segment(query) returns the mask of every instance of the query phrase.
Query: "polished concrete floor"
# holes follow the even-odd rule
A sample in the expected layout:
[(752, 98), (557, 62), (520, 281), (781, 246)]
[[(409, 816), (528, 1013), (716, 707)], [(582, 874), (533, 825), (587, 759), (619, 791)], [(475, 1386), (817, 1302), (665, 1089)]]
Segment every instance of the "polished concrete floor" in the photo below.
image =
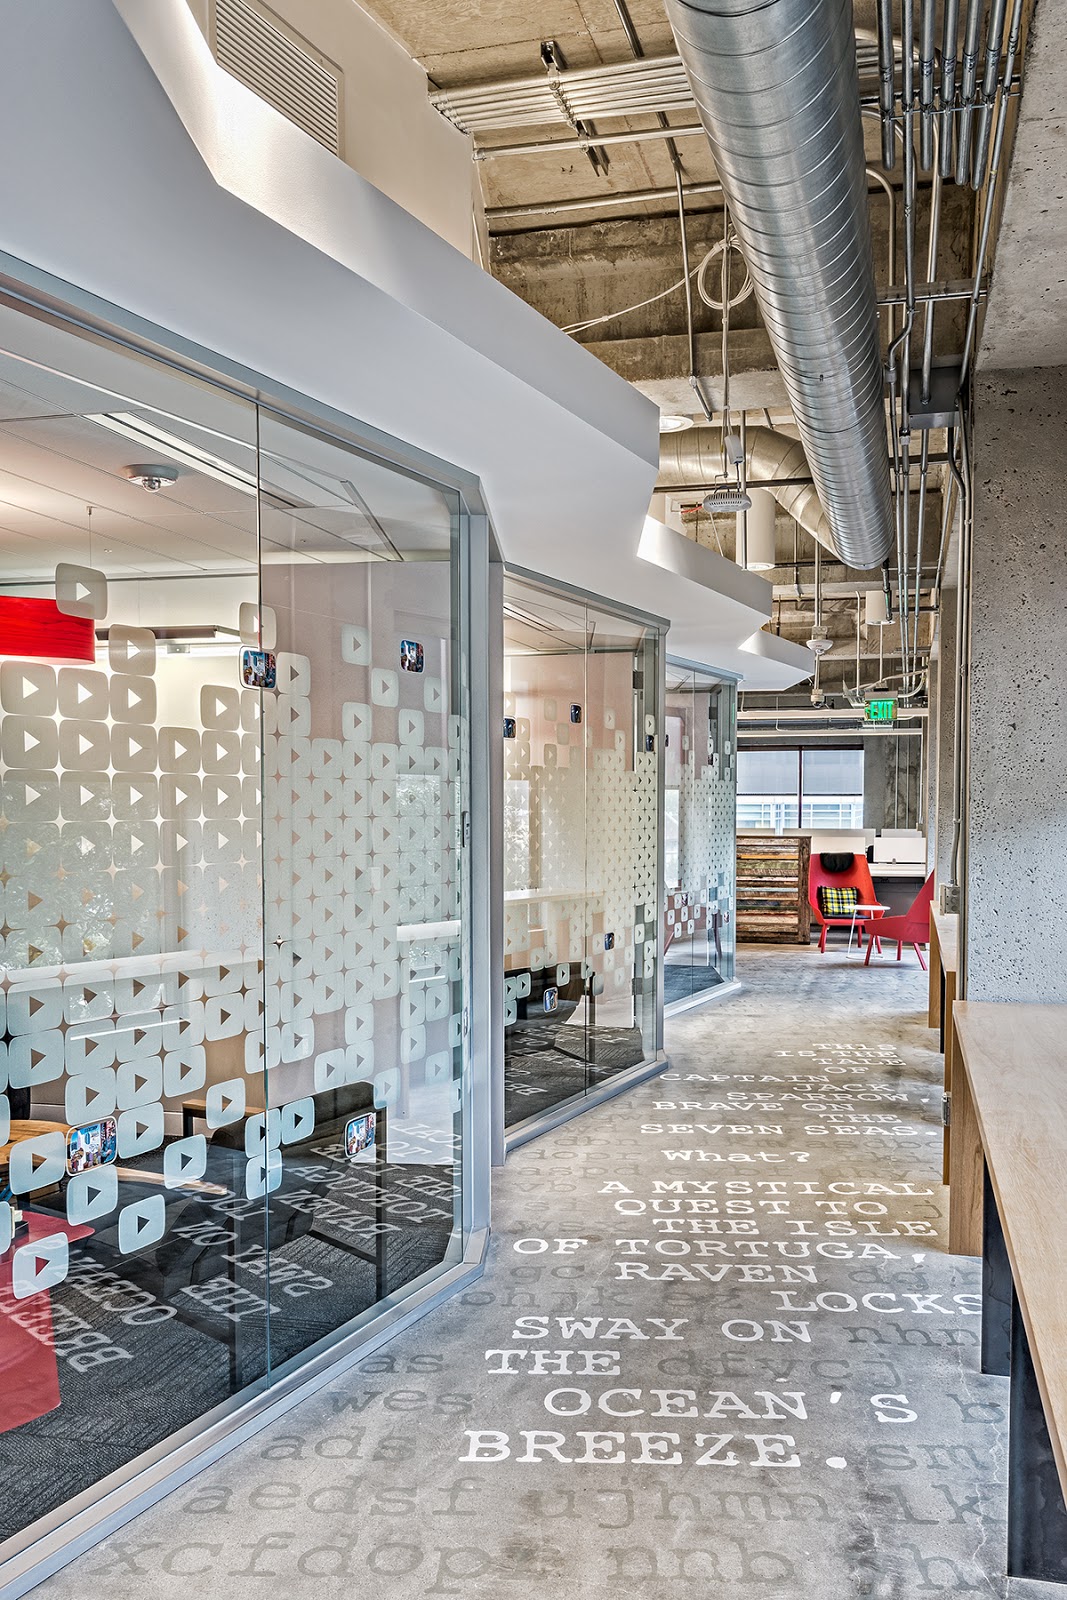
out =
[(670, 1072), (516, 1153), (496, 1183), (492, 1253), (482, 1281), (34, 1591), (44, 1599), (216, 1596), (469, 1596), (591, 1600), (628, 1595), (769, 1600), (909, 1600), (934, 1594), (1051, 1597), (1060, 1587), (1004, 1581), (1006, 1380), (978, 1374), (978, 1262), (946, 1256), (939, 1113), (941, 1064), (925, 1025), (925, 977), (911, 960), (864, 967), (833, 951), (744, 948), (738, 959), (744, 994), (685, 1014), (669, 1025)]

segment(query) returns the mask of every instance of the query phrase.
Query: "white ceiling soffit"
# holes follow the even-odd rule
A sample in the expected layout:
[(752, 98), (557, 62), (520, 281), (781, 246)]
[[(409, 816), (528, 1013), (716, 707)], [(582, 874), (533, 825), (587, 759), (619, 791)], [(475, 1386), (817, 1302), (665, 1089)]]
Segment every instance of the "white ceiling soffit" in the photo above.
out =
[[(193, 342), (479, 476), (504, 555), (517, 564), (675, 619), (693, 611), (693, 581), (676, 572), (652, 584), (636, 553), (660, 458), (657, 410), (637, 391), (217, 65), (184, 0), (79, 0), (78, 5), (0, 0), (0, 136), (21, 158), (0, 168), (0, 249)], [(694, 624), (690, 657), (737, 673), (762, 660), (741, 648), (759, 623), (720, 586), (696, 585), (703, 627)]]
[(660, 596), (671, 601), (668, 647), (670, 654), (688, 661), (710, 660), (744, 678), (745, 688), (783, 691), (810, 675), (814, 664), (809, 651), (762, 629), (773, 610), (773, 587), (767, 580), (685, 537), (675, 529), (646, 516), (635, 567), (647, 607), (661, 611)]

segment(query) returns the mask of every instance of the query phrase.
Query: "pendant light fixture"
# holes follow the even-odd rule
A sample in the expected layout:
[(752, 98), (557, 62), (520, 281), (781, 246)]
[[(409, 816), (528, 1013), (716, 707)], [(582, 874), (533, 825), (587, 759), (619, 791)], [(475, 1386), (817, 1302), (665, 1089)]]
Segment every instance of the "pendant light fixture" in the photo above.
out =
[[(775, 535), (775, 521), (777, 502), (769, 490), (752, 487), (748, 490), (751, 504), (747, 514), (746, 568), (751, 571), (764, 571), (773, 569), (776, 564)], [(737, 547), (739, 554), (742, 547), (742, 514), (738, 513)]]
[(91, 618), (67, 615), (60, 610), (52, 598), (0, 595), (0, 657), (30, 658), (61, 662), (93, 662), (95, 658), (94, 622)]

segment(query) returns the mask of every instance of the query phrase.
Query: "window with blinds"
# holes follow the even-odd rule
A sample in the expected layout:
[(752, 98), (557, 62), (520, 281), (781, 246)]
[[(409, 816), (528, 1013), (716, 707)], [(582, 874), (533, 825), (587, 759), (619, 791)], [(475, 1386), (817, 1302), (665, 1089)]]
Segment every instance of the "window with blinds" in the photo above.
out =
[(214, 0), (212, 11), (212, 47), (219, 65), (336, 155), (342, 156), (342, 74), (339, 68), (264, 6), (246, 0)]

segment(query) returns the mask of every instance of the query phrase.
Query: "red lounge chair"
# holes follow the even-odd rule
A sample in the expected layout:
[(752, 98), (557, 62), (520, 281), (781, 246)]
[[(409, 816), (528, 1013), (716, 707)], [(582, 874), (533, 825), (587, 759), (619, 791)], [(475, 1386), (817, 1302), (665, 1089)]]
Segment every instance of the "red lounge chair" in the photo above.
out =
[[(851, 867), (843, 873), (829, 873), (822, 867), (820, 854), (812, 852), (809, 870), (809, 900), (814, 918), (821, 928), (819, 951), (825, 953), (828, 928), (836, 926), (851, 929), (852, 916), (825, 916), (819, 903), (818, 891), (820, 887), (827, 886), (838, 888), (856, 887), (860, 904), (875, 904), (877, 900), (866, 855), (853, 854)], [(861, 913), (856, 920), (859, 943), (863, 944), (865, 927), (872, 921), (882, 919), (882, 911), (872, 913)], [(879, 921), (879, 936), (882, 927)]]
[[(878, 930), (879, 939), (897, 940), (897, 960), (901, 961), (904, 942), (911, 944), (923, 969), (928, 968), (920, 947), (929, 943), (929, 915), (934, 889), (934, 872), (931, 872), (908, 911), (902, 915), (885, 917), (879, 921)], [(865, 964), (869, 964), (872, 950), (869, 946)]]

